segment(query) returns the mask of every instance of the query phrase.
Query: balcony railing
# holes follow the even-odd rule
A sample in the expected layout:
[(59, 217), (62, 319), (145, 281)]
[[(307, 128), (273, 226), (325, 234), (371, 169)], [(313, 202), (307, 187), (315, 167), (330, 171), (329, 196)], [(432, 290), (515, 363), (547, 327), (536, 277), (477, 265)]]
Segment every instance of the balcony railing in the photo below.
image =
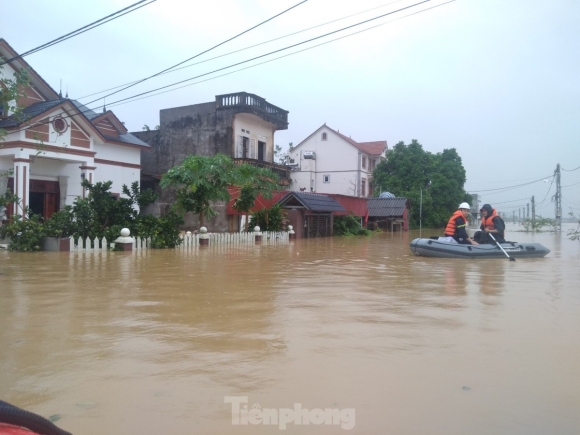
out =
[(217, 109), (232, 108), (245, 108), (254, 110), (263, 115), (265, 119), (269, 119), (273, 120), (287, 128), (288, 120), (288, 111), (282, 109), (274, 105), (269, 103), (263, 98), (256, 95), (244, 92), (221, 95), (216, 96)]
[(255, 166), (263, 168), (267, 168), (278, 175), (282, 184), (286, 184), (290, 179), (290, 168), (286, 166), (268, 162), (260, 160), (245, 158), (235, 158), (234, 161), (235, 165), (238, 166), (245, 163)]

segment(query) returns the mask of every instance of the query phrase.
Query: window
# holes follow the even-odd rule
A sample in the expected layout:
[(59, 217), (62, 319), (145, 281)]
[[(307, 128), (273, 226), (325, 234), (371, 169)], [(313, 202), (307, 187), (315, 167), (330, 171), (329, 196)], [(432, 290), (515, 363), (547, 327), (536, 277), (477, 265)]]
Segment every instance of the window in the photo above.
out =
[(367, 160), (366, 156), (362, 156), (362, 168), (365, 169), (366, 169), (367, 165)]
[(325, 183), (329, 183), (330, 181), (330, 175), (323, 175), (323, 182)]
[(322, 133), (322, 141), (326, 141), (327, 139), (327, 133)]
[(367, 179), (363, 178), (361, 180), (361, 195), (362, 197), (366, 197), (366, 180)]

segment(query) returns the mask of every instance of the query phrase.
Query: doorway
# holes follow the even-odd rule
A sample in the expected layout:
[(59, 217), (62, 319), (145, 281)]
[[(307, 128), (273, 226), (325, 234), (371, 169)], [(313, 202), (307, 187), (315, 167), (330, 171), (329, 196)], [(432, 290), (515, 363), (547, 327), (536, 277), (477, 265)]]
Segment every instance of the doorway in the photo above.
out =
[(266, 144), (265, 142), (258, 141), (258, 160), (263, 161), (265, 160), (265, 156)]

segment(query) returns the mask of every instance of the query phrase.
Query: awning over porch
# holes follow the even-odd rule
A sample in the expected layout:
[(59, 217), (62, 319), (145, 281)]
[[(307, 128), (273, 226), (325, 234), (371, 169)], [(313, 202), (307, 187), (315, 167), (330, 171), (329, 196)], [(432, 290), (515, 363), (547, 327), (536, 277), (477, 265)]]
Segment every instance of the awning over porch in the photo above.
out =
[(297, 209), (306, 209), (310, 211), (319, 213), (346, 212), (345, 208), (332, 198), (328, 196), (319, 194), (300, 192), (288, 192), (285, 196), (278, 201), (282, 208)]

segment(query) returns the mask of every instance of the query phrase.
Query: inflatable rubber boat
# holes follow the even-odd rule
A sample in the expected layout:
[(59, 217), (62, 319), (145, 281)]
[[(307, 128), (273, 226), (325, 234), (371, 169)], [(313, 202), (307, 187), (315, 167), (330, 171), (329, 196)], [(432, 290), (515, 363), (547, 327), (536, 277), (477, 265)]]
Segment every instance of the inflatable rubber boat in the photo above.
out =
[(411, 250), (415, 255), (429, 257), (454, 258), (507, 258), (506, 253), (511, 257), (515, 259), (520, 258), (527, 258), (544, 257), (551, 251), (539, 243), (529, 243), (507, 242), (500, 244), (503, 249), (503, 251), (495, 244), (466, 245), (455, 243), (451, 243), (443, 238), (416, 238), (410, 244)]

